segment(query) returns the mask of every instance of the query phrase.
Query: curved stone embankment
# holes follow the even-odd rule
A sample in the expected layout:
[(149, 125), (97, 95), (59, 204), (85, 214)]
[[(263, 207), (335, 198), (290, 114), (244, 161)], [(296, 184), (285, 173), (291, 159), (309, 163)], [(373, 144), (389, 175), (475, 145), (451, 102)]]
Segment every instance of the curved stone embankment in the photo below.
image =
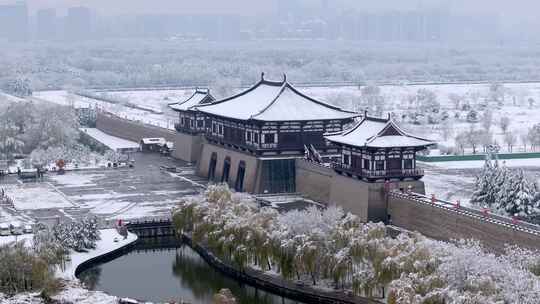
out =
[[(96, 244), (96, 249), (86, 252), (75, 252), (71, 254), (71, 261), (64, 270), (58, 273), (58, 277), (69, 280), (73, 280), (76, 279), (78, 274), (94, 265), (95, 264), (121, 255), (132, 246), (134, 245), (138, 238), (134, 233), (128, 233), (128, 237), (125, 239), (117, 233), (116, 229), (103, 229), (101, 232), (101, 239)], [(114, 242), (115, 238), (117, 238), (118, 242)]]
[(306, 303), (323, 304), (381, 304), (382, 302), (362, 297), (350, 295), (337, 291), (326, 291), (303, 285), (298, 285), (290, 281), (274, 276), (269, 275), (261, 271), (250, 269), (241, 271), (225, 263), (215, 256), (208, 250), (202, 246), (192, 242), (189, 236), (183, 234), (182, 240), (194, 250), (208, 263), (213, 267), (226, 275), (239, 281), (276, 294), (288, 298)]

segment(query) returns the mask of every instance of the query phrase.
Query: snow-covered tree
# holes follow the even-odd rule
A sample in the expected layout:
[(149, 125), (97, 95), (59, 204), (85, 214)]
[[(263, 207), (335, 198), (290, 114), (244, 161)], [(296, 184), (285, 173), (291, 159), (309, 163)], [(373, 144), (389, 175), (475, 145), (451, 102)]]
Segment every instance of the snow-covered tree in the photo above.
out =
[(12, 80), (7, 82), (4, 87), (4, 90), (8, 93), (16, 96), (21, 97), (31, 96), (33, 91), (32, 88), (31, 83), (29, 78), (22, 76), (19, 75), (18, 77)]
[(540, 214), (540, 208), (539, 204), (540, 196), (536, 185), (527, 180), (522, 170), (515, 172), (511, 171), (505, 166), (499, 166), (494, 154), (488, 154), (485, 164), (481, 172), (477, 177), (476, 182), (476, 186), (470, 201), (472, 204), (482, 208), (487, 207), (500, 214), (510, 216), (518, 216), (525, 219), (530, 219)]
[(68, 223), (62, 223), (53, 227), (53, 234), (55, 239), (66, 249), (72, 249), (76, 251), (83, 251), (95, 248), (97, 242), (100, 238), (99, 234), (97, 218), (85, 218), (81, 220)]
[(510, 191), (512, 197), (505, 202), (505, 210), (507, 214), (514, 215), (526, 218), (534, 215), (538, 214), (539, 210), (535, 204), (534, 200), (535, 198), (534, 187), (530, 183), (524, 176), (523, 170), (519, 170), (513, 177), (509, 183), (508, 183), (512, 188), (507, 190)]
[(470, 110), (468, 113), (466, 118), (467, 122), (471, 123), (475, 123), (479, 121), (479, 116), (477, 111), (475, 110)]
[(462, 240), (450, 243), (431, 240), (415, 233), (403, 233), (395, 237), (390, 237), (384, 224), (361, 223), (357, 217), (336, 207), (324, 209), (312, 208), (302, 211), (293, 211), (281, 214), (270, 208), (259, 208), (250, 197), (229, 191), (226, 185), (214, 185), (209, 187), (204, 195), (187, 199), (179, 204), (173, 215), (176, 231), (191, 235), (194, 242), (202, 242), (216, 255), (242, 269), (252, 267), (271, 271), (285, 279), (294, 280), (342, 290), (351, 290), (356, 294), (372, 297), (380, 288), (388, 288), (388, 303), (413, 304), (437, 303), (452, 304), (477, 303), (518, 303), (531, 304), (540, 302), (539, 264), (538, 253), (508, 248), (509, 255), (496, 256), (486, 251), (479, 242)]

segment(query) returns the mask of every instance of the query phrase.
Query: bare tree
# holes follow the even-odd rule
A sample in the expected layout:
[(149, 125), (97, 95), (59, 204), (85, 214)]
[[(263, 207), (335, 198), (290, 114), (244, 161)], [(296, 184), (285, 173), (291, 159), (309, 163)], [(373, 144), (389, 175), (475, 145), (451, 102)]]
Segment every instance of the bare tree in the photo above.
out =
[(487, 131), (473, 131), (473, 134), (471, 134), (471, 137), (478, 137), (478, 140), (482, 146), (484, 152), (487, 152), (487, 148), (493, 144), (494, 143), (493, 138), (493, 134), (490, 132), (486, 130)]
[(478, 144), (482, 142), (482, 131), (478, 131), (474, 129), (473, 125), (471, 125), (471, 129), (467, 132), (466, 139), (468, 144), (472, 147), (473, 151), (473, 154), (476, 154), (476, 151)]
[(424, 112), (433, 113), (438, 113), (440, 110), (441, 105), (440, 104), (437, 99), (437, 95), (432, 91), (427, 89), (419, 89), (417, 92), (417, 101), (418, 105), (417, 106), (421, 108)]
[(509, 133), (505, 133), (504, 137), (504, 141), (506, 144), (509, 152), (512, 152), (513, 148), (517, 141), (517, 138), (515, 134), (511, 132), (507, 132)]
[(504, 104), (505, 91), (504, 84), (495, 82), (490, 85), (490, 94), (491, 100), (496, 102), (500, 105)]
[(536, 124), (531, 128), (529, 130), (528, 134), (528, 139), (534, 150), (536, 150), (540, 145), (540, 123), (537, 124)]
[(381, 110), (381, 106), (384, 102), (382, 97), (380, 94), (380, 89), (378, 86), (374, 85), (369, 85), (362, 88), (361, 91), (362, 100), (363, 100), (367, 107), (370, 111), (376, 111)]
[(499, 125), (503, 133), (506, 133), (509, 127), (511, 122), (509, 117), (505, 116), (501, 117), (501, 118), (499, 122)]
[(457, 147), (461, 152), (461, 154), (464, 154), (464, 150), (466, 145), (468, 141), (468, 133), (466, 132), (460, 132), (455, 138), (455, 142)]
[(441, 126), (441, 130), (443, 138), (446, 142), (453, 134), (453, 127), (451, 122), (450, 119), (445, 119), (447, 120), (444, 120)]
[(454, 106), (454, 107), (457, 111), (460, 107), (460, 104), (463, 98), (463, 97), (455, 93), (450, 93), (448, 96), (449, 100), (451, 101)]
[(527, 145), (530, 141), (529, 140), (529, 134), (526, 133), (522, 133), (520, 136), (521, 143), (523, 144), (524, 150), (526, 153), (527, 149)]
[(485, 111), (482, 117), (482, 125), (485, 131), (488, 132), (490, 131), (493, 121), (493, 116), (492, 111), (490, 111), (489, 109)]

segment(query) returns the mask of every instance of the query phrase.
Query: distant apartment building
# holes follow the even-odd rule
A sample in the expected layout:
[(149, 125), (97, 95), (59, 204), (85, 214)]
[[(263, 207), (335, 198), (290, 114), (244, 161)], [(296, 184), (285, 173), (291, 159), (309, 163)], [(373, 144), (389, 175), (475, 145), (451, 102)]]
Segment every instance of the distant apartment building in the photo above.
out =
[(37, 11), (36, 16), (36, 29), (35, 34), (37, 39), (42, 40), (54, 40), (58, 38), (58, 22), (56, 13), (56, 9), (43, 9)]
[(68, 9), (67, 17), (65, 17), (64, 28), (64, 35), (65, 39), (71, 41), (75, 41), (86, 40), (92, 38), (92, 14), (90, 9), (86, 7), (72, 7)]
[(0, 39), (5, 39), (9, 41), (26, 41), (28, 38), (28, 34), (29, 22), (27, 6), (25, 1), (14, 1), (12, 2), (8, 2), (5, 4), (0, 5)]

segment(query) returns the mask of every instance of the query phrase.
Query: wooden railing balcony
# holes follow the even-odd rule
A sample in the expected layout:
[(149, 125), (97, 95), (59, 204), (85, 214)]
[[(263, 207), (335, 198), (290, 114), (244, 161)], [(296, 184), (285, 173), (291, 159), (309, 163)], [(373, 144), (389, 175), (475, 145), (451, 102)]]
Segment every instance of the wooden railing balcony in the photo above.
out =
[(337, 163), (333, 163), (332, 166), (336, 171), (344, 173), (348, 175), (355, 176), (362, 179), (374, 180), (381, 179), (402, 179), (409, 178), (418, 179), (424, 176), (424, 170), (420, 169), (409, 169), (387, 170), (368, 170), (356, 168)]
[(183, 133), (190, 134), (196, 134), (201, 132), (203, 131), (200, 131), (186, 127), (181, 126), (181, 124), (179, 123), (175, 123), (174, 126), (176, 131)]
[(229, 139), (224, 137), (206, 133), (205, 136), (209, 141), (225, 145), (227, 145), (252, 151), (257, 153), (259, 152), (263, 153), (267, 151), (278, 151), (276, 152), (285, 151), (297, 151), (298, 155), (303, 155), (304, 151), (304, 145), (298, 145), (295, 146), (291, 145), (283, 145), (279, 143), (269, 143), (249, 144), (244, 141), (237, 141)]

